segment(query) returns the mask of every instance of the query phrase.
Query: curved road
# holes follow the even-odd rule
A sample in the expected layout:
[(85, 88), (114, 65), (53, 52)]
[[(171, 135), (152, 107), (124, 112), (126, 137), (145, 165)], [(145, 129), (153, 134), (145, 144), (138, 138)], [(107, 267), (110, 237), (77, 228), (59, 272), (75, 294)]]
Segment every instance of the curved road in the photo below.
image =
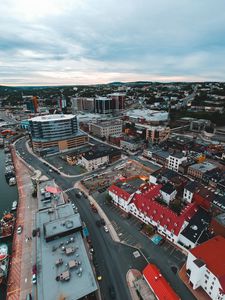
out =
[[(67, 193), (72, 202), (74, 202), (78, 208), (81, 218), (86, 224), (89, 231), (93, 246), (95, 251), (94, 256), (97, 265), (96, 269), (101, 273), (103, 279), (99, 282), (102, 295), (102, 299), (110, 299), (109, 290), (109, 286), (114, 286), (116, 293), (116, 299), (131, 299), (126, 280), (126, 275), (132, 260), (132, 247), (128, 252), (126, 246), (114, 242), (111, 238), (109, 234), (104, 231), (102, 227), (100, 228), (96, 226), (95, 222), (99, 218), (98, 214), (94, 214), (90, 209), (88, 201), (83, 197), (77, 199), (75, 190), (72, 190)], [(75, 179), (64, 177), (54, 172), (50, 173), (49, 171), (49, 167), (44, 165), (37, 157), (28, 152), (25, 142), (25, 139), (20, 139), (15, 145), (17, 152), (22, 158), (26, 162), (34, 168), (40, 170), (42, 174), (54, 179), (57, 184), (64, 190), (73, 187), (76, 181), (80, 180), (85, 176), (81, 176)]]

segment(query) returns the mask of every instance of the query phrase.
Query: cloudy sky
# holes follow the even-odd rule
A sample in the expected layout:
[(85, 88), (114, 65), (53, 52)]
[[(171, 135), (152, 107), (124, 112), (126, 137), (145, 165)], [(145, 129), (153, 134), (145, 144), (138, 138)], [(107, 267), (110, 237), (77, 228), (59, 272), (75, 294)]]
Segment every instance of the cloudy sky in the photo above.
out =
[(148, 80), (153, 81), (198, 81), (202, 80), (225, 81), (225, 0), (77, 0), (0, 0), (0, 84), (15, 85), (88, 84), (122, 81)]

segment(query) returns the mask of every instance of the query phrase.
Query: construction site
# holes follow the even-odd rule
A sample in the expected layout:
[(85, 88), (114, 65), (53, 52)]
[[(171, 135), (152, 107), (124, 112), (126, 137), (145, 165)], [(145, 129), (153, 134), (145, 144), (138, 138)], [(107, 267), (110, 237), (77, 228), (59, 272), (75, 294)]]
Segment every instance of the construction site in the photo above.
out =
[(108, 187), (114, 182), (120, 179), (127, 178), (135, 176), (140, 176), (146, 178), (148, 178), (151, 171), (143, 165), (138, 162), (131, 160), (126, 161), (128, 162), (124, 162), (111, 169), (98, 174), (88, 176), (81, 181), (81, 182), (86, 189), (91, 194), (97, 191), (101, 193), (105, 192)]

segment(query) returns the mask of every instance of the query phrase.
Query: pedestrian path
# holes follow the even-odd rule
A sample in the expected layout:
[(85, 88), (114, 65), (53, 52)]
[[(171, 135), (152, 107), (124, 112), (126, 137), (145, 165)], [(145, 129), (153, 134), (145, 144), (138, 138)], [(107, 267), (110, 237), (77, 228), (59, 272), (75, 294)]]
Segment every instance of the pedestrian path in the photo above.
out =
[[(31, 210), (35, 207), (36, 201), (29, 203), (33, 200), (31, 196), (33, 187), (31, 181), (30, 176), (30, 172), (28, 169), (16, 155), (14, 148), (12, 151), (16, 172), (17, 181), (19, 196), (19, 204), (17, 210), (17, 216), (15, 230), (13, 238), (12, 251), (12, 255), (10, 263), (10, 269), (8, 278), (7, 295), (7, 300), (21, 300), (25, 299), (27, 294), (32, 292), (32, 287), (31, 280), (32, 274), (32, 247), (33, 247), (31, 239), (28, 241), (27, 236), (31, 236), (33, 224), (33, 214)], [(22, 227), (22, 233), (17, 235), (17, 229), (20, 224)], [(34, 296), (33, 299), (37, 299)]]

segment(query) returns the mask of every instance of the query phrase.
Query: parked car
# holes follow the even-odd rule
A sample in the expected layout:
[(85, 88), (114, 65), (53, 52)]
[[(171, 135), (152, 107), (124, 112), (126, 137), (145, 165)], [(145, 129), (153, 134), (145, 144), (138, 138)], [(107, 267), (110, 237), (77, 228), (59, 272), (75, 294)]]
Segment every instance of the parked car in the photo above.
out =
[(21, 234), (23, 229), (21, 225), (19, 225), (17, 229), (17, 234)]
[(37, 283), (37, 278), (36, 274), (33, 274), (32, 277), (32, 283), (35, 284)]

